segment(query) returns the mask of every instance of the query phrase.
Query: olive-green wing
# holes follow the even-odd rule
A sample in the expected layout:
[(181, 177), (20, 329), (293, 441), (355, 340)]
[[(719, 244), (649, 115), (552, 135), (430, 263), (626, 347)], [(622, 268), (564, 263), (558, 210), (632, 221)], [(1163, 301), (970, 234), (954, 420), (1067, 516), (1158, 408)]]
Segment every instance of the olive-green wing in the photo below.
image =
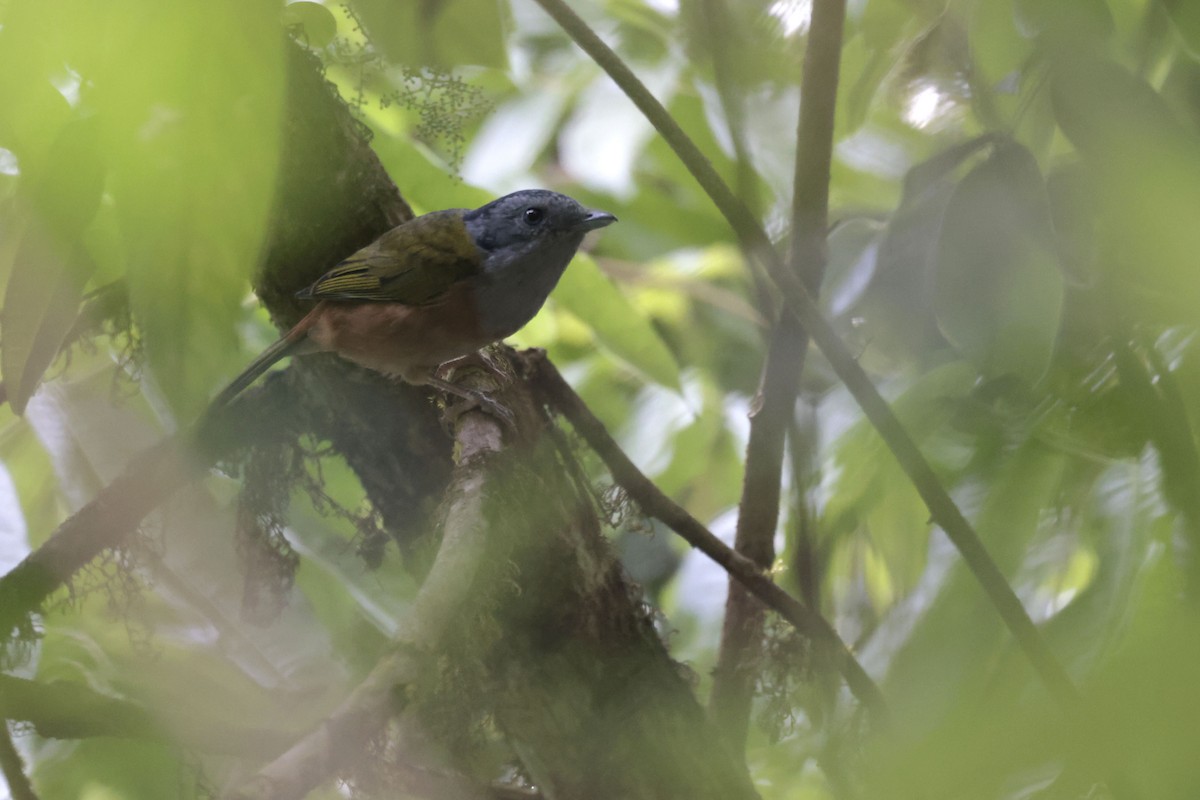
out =
[(424, 215), (398, 226), (343, 261), (298, 295), (303, 298), (363, 301), (399, 302), (409, 305), (421, 305), (435, 301), (454, 283), (479, 273), (482, 256), (462, 222), (463, 210), (449, 210)]

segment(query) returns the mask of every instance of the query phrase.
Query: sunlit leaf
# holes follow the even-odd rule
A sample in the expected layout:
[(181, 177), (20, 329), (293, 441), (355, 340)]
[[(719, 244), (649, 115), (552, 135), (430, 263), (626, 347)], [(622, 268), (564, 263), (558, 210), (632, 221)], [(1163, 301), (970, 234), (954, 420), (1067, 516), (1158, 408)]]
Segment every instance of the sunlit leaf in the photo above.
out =
[(634, 308), (614, 283), (600, 271), (594, 260), (580, 253), (566, 271), (551, 296), (555, 303), (574, 314), (590, 326), (600, 342), (616, 355), (661, 385), (678, 390), (682, 387), (679, 368), (672, 354), (649, 321)]
[(325, 47), (333, 40), (337, 33), (337, 21), (332, 12), (322, 3), (302, 1), (288, 3), (284, 9), (283, 21), (285, 26), (299, 26), (303, 31), (303, 40), (312, 47), (317, 48)]

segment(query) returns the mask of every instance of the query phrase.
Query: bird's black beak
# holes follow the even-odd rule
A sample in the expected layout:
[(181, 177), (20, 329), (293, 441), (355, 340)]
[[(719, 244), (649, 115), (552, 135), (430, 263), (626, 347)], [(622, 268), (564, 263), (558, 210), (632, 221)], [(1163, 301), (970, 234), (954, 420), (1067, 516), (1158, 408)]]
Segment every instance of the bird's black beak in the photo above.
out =
[(578, 226), (580, 230), (589, 231), (604, 227), (618, 220), (615, 216), (609, 213), (597, 210), (589, 210), (584, 218)]

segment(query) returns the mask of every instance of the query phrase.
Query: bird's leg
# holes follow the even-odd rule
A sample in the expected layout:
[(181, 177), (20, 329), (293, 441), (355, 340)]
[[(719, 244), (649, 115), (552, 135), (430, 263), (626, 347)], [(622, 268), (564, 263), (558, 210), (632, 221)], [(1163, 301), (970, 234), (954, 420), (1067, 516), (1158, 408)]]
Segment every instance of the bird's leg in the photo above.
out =
[(511, 428), (515, 428), (515, 417), (510, 409), (482, 392), (456, 385), (433, 375), (425, 379), (426, 383), (442, 391), (463, 399), (466, 403), (457, 408), (447, 409), (456, 417), (471, 408), (477, 407), (498, 418)]

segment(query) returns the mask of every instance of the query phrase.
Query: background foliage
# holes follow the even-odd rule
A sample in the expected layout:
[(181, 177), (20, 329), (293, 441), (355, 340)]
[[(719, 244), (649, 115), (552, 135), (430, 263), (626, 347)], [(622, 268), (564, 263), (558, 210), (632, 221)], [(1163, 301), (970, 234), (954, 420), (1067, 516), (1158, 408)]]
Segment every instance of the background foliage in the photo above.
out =
[[(1133, 797), (1194, 797), (1200, 786), (1194, 755), (1200, 696), (1196, 683), (1200, 468), (1193, 429), (1200, 396), (1199, 275), (1200, 11), (1171, 0), (854, 0), (848, 7), (835, 139), (828, 269), (820, 301), (919, 442), (1084, 693), (1099, 732), (1076, 751), (1064, 747), (1064, 722), (896, 463), (816, 352), (810, 354), (790, 441), (776, 580), (819, 605), (883, 686), (898, 728), (890, 738), (864, 738), (856, 706), (822, 664), (781, 633), (769, 649), (747, 759), (763, 797), (1101, 797), (1094, 760), (1115, 758)], [(191, 4), (9, 1), (0, 5), (0, 366), (10, 404), (0, 411), (0, 566), (10, 567), (164, 432), (184, 423), (276, 333), (247, 292), (275, 198), (283, 78), (281, 25), (321, 54), (328, 75), (372, 132), (374, 149), (416, 212), (474, 204), (531, 184), (559, 188), (622, 219), (570, 269), (545, 310), (514, 341), (547, 351), (645, 473), (718, 533), (732, 535), (746, 433), (774, 299), (755, 279), (727, 224), (627, 98), (530, 0), (409, 2)], [(241, 619), (242, 579), (232, 538), (236, 478), (215, 472), (156, 516), (134, 572), (101, 563), (49, 609), (18, 674), (74, 682), (160, 709), (168, 720), (202, 717), (299, 731), (316, 721), (369, 669), (400, 622), (415, 586), (392, 550), (373, 571), (357, 555), (361, 490), (338, 461), (322, 465), (325, 492), (352, 513), (336, 515), (298, 494), (287, 516), (287, 536), (302, 557), (295, 590), (277, 622), (257, 627)], [(776, 237), (786, 237), (802, 55), (811, 4), (802, 0), (599, 0), (575, 5), (654, 91)], [(187, 797), (237, 771), (236, 759), (170, 746), (101, 739), (66, 741), (17, 737), (43, 798)], [(619, 514), (610, 535), (661, 614), (664, 634), (705, 698), (720, 630), (725, 574), (651, 523)], [(129, 315), (81, 336), (79, 304), (118, 279), (128, 288)], [(56, 359), (64, 341), (87, 340)]]

